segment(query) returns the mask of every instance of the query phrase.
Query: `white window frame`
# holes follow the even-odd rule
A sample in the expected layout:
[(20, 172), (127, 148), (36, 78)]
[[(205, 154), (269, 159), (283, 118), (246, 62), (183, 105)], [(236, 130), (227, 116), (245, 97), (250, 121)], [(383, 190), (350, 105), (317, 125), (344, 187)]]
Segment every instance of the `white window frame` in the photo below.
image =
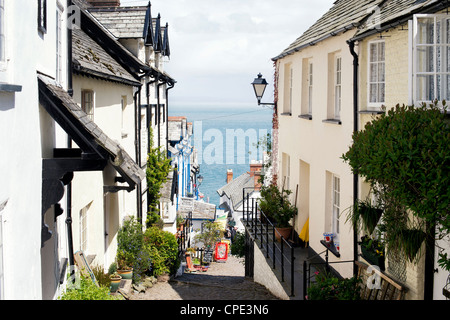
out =
[[(385, 102), (386, 85), (385, 60), (385, 40), (377, 40), (375, 41), (370, 41), (367, 48), (368, 52), (368, 58), (367, 69), (368, 67), (367, 76), (367, 103), (369, 108), (381, 108)], [(377, 85), (377, 94), (376, 101), (371, 101), (371, 85)], [(371, 46), (376, 44), (377, 56), (377, 61), (372, 61), (372, 55)], [(377, 73), (376, 80), (372, 82), (372, 66), (376, 66)], [(379, 60), (379, 46), (383, 43), (383, 60)], [(380, 66), (383, 70), (383, 79), (380, 78)], [(378, 90), (382, 90), (384, 99), (381, 99), (380, 91)]]
[(62, 67), (63, 63), (62, 56), (62, 17), (63, 9), (58, 5), (57, 4), (56, 15), (56, 81), (61, 84), (62, 78)]
[[(438, 60), (438, 48), (441, 47), (442, 52), (450, 51), (450, 37), (446, 39), (445, 25), (443, 26), (442, 21), (448, 21), (448, 28), (450, 28), (450, 16), (445, 14), (418, 14), (413, 16), (412, 53), (412, 73), (413, 77), (412, 82), (413, 83), (412, 92), (413, 103), (418, 106), (423, 102), (430, 103), (433, 99), (446, 100), (445, 95), (450, 96), (450, 55), (447, 62), (443, 58), (442, 54), (441, 57), (440, 71), (436, 70), (439, 65)], [(433, 32), (433, 43), (418, 43), (419, 31), (419, 20), (424, 18), (433, 19), (434, 26), (434, 30), (436, 30), (436, 24), (441, 23), (440, 43), (438, 45), (438, 36), (437, 32)], [(434, 62), (431, 71), (419, 71), (419, 54), (420, 48), (425, 48), (427, 47), (432, 48)], [(427, 77), (425, 76), (433, 77), (432, 87), (428, 90), (433, 90), (431, 99), (422, 99), (418, 94), (418, 76)], [(444, 91), (438, 93), (438, 77), (441, 77), (440, 89)], [(447, 87), (447, 93), (445, 91)]]
[(342, 58), (340, 55), (336, 55), (334, 62), (334, 119), (340, 119), (341, 112), (342, 106)]
[(84, 251), (82, 252), (87, 252), (88, 246), (88, 218), (89, 210), (91, 203), (80, 210), (79, 219), (79, 244), (80, 250)]
[(340, 223), (339, 218), (341, 209), (340, 208), (340, 200), (341, 202), (340, 196), (341, 184), (340, 177), (336, 175), (332, 174), (332, 196), (331, 194), (332, 201), (332, 231), (334, 235), (334, 237), (337, 241), (339, 239), (340, 229)]
[(312, 115), (312, 111), (313, 105), (312, 106), (313, 100), (313, 88), (314, 72), (313, 74), (314, 68), (313, 64), (310, 60), (308, 63), (308, 115)]
[[(95, 93), (93, 90), (89, 89), (85, 89), (81, 90), (81, 106), (82, 110), (86, 113), (91, 120), (94, 121), (94, 117), (95, 111), (94, 113), (95, 107)], [(88, 93), (92, 94), (91, 95), (92, 100), (89, 102), (91, 105), (91, 109), (89, 110), (87, 110), (86, 105), (87, 102), (84, 95)]]

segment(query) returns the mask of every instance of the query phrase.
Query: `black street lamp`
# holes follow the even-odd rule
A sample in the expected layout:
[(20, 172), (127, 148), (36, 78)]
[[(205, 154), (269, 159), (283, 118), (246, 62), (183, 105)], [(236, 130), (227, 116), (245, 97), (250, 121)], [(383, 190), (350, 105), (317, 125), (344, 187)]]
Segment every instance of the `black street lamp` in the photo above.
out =
[(274, 106), (274, 103), (261, 103), (261, 100), (264, 94), (266, 88), (268, 84), (265, 78), (263, 78), (261, 73), (259, 73), (252, 83), (256, 97), (258, 101), (258, 105), (269, 105)]

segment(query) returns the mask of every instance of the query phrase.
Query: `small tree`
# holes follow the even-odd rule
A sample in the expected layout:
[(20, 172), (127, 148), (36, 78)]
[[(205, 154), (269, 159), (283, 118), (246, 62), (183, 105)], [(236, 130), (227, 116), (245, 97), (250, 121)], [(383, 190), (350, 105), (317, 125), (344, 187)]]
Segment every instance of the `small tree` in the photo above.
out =
[(220, 239), (221, 226), (218, 223), (210, 221), (206, 221), (203, 226), (203, 229), (201, 233), (196, 235), (194, 239), (196, 243), (200, 243), (201, 242), (205, 248), (214, 248), (214, 246), (218, 239)]
[[(351, 167), (353, 172), (362, 176), (375, 189), (380, 191), (386, 206), (383, 216), (383, 224), (387, 225), (386, 236), (388, 247), (403, 246), (398, 241), (399, 236), (405, 235), (405, 224), (409, 222), (408, 217), (410, 212), (419, 219), (415, 219), (413, 230), (425, 231), (427, 235), (427, 242), (434, 241), (433, 236), (436, 228), (438, 238), (442, 238), (450, 233), (450, 219), (448, 218), (450, 205), (450, 176), (449, 172), (450, 164), (450, 134), (449, 123), (446, 116), (444, 100), (444, 113), (438, 106), (437, 100), (434, 104), (417, 108), (410, 106), (397, 106), (366, 125), (363, 131), (356, 132), (353, 136), (353, 144), (343, 158)], [(450, 270), (449, 260), (442, 256), (440, 262), (441, 266)], [(420, 235), (419, 239), (424, 237), (418, 232), (408, 232)]]

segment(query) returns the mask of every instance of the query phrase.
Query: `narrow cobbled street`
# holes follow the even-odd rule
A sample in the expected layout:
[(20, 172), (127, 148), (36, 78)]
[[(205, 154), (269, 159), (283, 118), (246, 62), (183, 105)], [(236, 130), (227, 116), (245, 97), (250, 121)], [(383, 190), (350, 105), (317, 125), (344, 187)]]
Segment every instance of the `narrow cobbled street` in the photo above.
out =
[(263, 286), (254, 282), (250, 279), (245, 278), (243, 260), (233, 256), (229, 256), (226, 262), (213, 262), (206, 272), (186, 273), (178, 277), (172, 279), (166, 282), (158, 282), (150, 288), (146, 289), (145, 293), (133, 293), (129, 300), (279, 300), (273, 295)]

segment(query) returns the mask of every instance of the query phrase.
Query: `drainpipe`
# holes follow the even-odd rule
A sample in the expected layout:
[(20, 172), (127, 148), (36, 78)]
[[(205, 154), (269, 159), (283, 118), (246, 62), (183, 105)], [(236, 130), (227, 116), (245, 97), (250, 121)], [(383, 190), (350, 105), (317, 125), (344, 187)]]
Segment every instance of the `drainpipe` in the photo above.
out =
[(169, 104), (168, 91), (174, 87), (174, 84), (169, 84), (169, 86), (170, 87), (166, 88), (166, 118), (165, 116), (166, 124), (166, 150), (167, 158), (169, 155), (169, 149), (168, 151), (169, 141), (168, 133), (169, 131), (168, 121), (169, 113)]
[[(160, 101), (160, 86), (164, 84), (166, 82), (162, 82), (157, 84), (157, 114), (158, 120), (157, 118), (158, 130), (158, 149), (161, 145), (161, 135), (160, 124), (161, 120)], [(159, 82), (159, 79), (158, 80)]]
[[(73, 241), (72, 222), (72, 182), (69, 182), (67, 186), (67, 196), (66, 201), (67, 216), (66, 220), (67, 232), (68, 249), (70, 272), (70, 279), (74, 279), (72, 280), (75, 281), (74, 274), (75, 270), (74, 268), (75, 264), (74, 257)], [(71, 97), (73, 96), (72, 66), (72, 29), (68, 27), (67, 30), (67, 72), (68, 92)], [(72, 148), (72, 141), (70, 136), (68, 136), (67, 141), (68, 148)], [(72, 0), (67, 0), (67, 7), (72, 6)], [(72, 12), (68, 12), (68, 20), (71, 13)]]
[[(358, 87), (359, 83), (358, 77), (359, 71), (359, 59), (357, 54), (354, 49), (355, 45), (355, 41), (348, 41), (349, 48), (351, 53), (353, 57), (353, 118), (354, 126), (353, 131), (355, 134), (358, 130), (358, 120), (359, 122), (358, 113)], [(358, 249), (357, 240), (358, 232), (355, 226), (353, 229), (353, 240), (354, 260), (357, 261), (358, 259)], [(355, 204), (358, 199), (358, 174), (356, 171), (353, 176), (353, 197)], [(353, 272), (355, 276), (357, 273), (357, 268), (355, 263), (353, 266)]]
[[(141, 155), (140, 151), (141, 147), (141, 141), (140, 118), (140, 114), (141, 110), (140, 106), (141, 92), (141, 88), (140, 86), (134, 94), (135, 118), (135, 151), (136, 161), (141, 168)], [(142, 210), (141, 206), (142, 202), (141, 187), (142, 189), (141, 183), (139, 183), (136, 188), (137, 192), (137, 197), (136, 201), (137, 209), (137, 215), (138, 221), (142, 222)]]

